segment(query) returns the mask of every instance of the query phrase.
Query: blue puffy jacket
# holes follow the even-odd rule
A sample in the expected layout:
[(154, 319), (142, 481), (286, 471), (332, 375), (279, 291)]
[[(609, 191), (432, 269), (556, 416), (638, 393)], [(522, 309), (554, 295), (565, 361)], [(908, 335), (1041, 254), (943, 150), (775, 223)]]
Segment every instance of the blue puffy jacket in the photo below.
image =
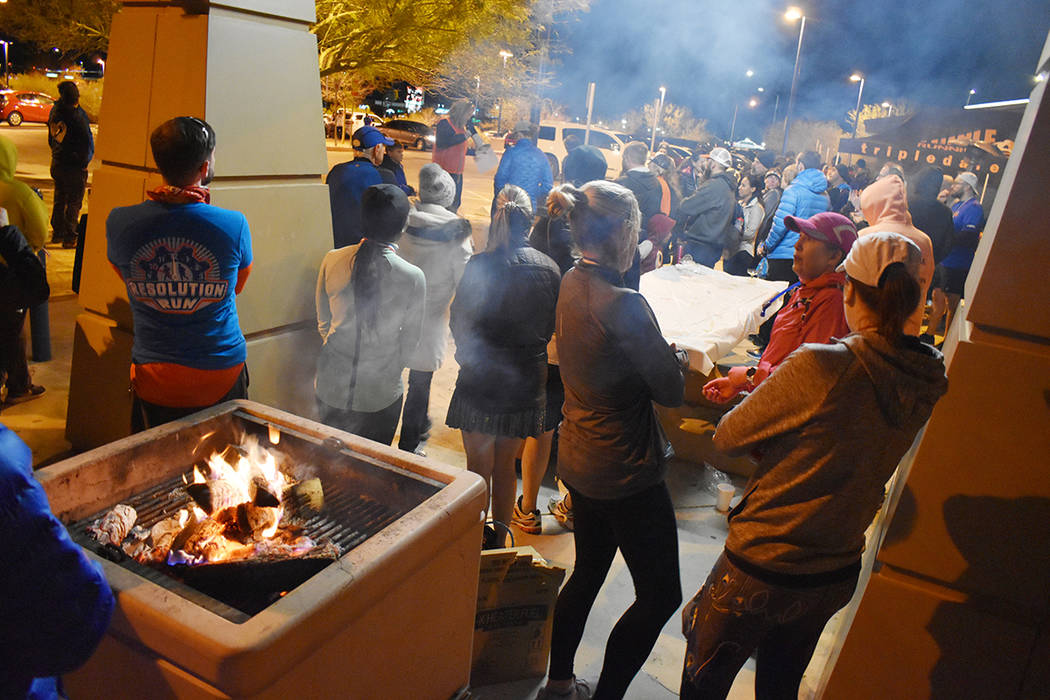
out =
[(30, 450), (12, 431), (0, 425), (0, 543), (0, 649), (0, 698), (26, 698), (35, 677), (32, 697), (58, 697), (54, 683), (45, 678), (74, 670), (90, 657), (109, 624), (114, 605), (114, 598), (98, 564), (89, 560), (81, 548), (72, 541), (63, 526), (51, 513), (44, 490), (32, 475)]
[(529, 139), (521, 139), (515, 145), (504, 152), (494, 177), (494, 195), (498, 196), (505, 184), (512, 184), (522, 188), (528, 194), (533, 205), (534, 214), (542, 213), (546, 206), (546, 198), (553, 185), (553, 177), (550, 164), (545, 154)]
[(786, 215), (801, 218), (808, 218), (816, 214), (828, 211), (830, 207), (830, 201), (825, 192), (828, 188), (827, 178), (818, 169), (805, 169), (795, 177), (783, 194), (775, 213), (773, 226), (764, 243), (768, 259), (791, 259), (794, 255), (794, 248), (799, 236), (797, 232), (787, 230), (783, 220)]

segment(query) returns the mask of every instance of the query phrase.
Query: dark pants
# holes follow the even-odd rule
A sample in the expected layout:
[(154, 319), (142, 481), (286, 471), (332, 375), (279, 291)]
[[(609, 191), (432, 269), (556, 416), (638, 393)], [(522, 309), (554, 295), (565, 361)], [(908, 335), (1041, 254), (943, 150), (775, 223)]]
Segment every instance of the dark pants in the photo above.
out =
[(249, 378), (246, 365), (227, 394), (213, 404), (193, 407), (172, 407), (155, 404), (146, 401), (133, 394), (132, 419), (132, 432), (136, 433), (169, 422), (179, 419), (223, 402), (236, 399), (248, 399)]
[(387, 445), (391, 445), (396, 430), (401, 411), (403, 396), (399, 396), (394, 402), (387, 407), (375, 412), (363, 412), (332, 407), (319, 400), (317, 402), (321, 420), (326, 425)]
[[(793, 268), (793, 259), (767, 259), (768, 269), (764, 279), (774, 281), (785, 281), (792, 284), (798, 281), (798, 277)], [(767, 345), (769, 341), (775, 319), (777, 314), (773, 313), (760, 327), (758, 334), (762, 341), (763, 346)]]
[(50, 170), (55, 186), (51, 223), (54, 241), (73, 241), (76, 237), (76, 230), (87, 182), (88, 172), (86, 168), (81, 168), (52, 164)]
[(27, 360), (26, 343), (23, 331), (26, 313), (25, 309), (2, 309), (0, 313), (0, 372), (6, 373), (6, 383), (9, 396), (24, 394), (29, 391), (31, 380)]
[(683, 243), (683, 255), (690, 255), (696, 263), (713, 268), (721, 257), (722, 253), (722, 248), (705, 245), (688, 240)]
[(463, 187), (463, 173), (450, 173), (451, 176), (455, 185), (455, 195), (452, 204), (448, 207), (450, 211), (457, 212), (461, 204)]
[(768, 584), (740, 570), (722, 554), (716, 563), (703, 587), (683, 610), (683, 625), (687, 646), (680, 696), (684, 700), (725, 698), (739, 670), (757, 649), (755, 696), (760, 700), (772, 698), (797, 699), (800, 682), (827, 621), (851, 599), (857, 583), (856, 572), (844, 581), (815, 587), (793, 588)]
[(597, 700), (605, 698), (621, 698), (650, 653), (664, 624), (681, 604), (681, 597), (676, 520), (666, 485), (662, 482), (634, 495), (613, 501), (591, 499), (570, 488), (575, 520), (574, 536), (576, 557), (572, 575), (559, 594), (554, 613), (549, 678), (557, 680), (572, 678), (574, 660), (590, 610), (604, 582), (617, 550), (621, 552), (634, 582), (636, 599), (615, 625), (607, 642), (603, 668), (593, 696)]
[(723, 262), (723, 271), (729, 274), (737, 276), (747, 276), (749, 268), (753, 266), (754, 262), (753, 256), (746, 251), (740, 251)]
[(398, 445), (400, 449), (411, 452), (418, 448), (425, 440), (430, 428), (430, 422), (428, 415), (430, 392), (433, 372), (410, 370), (408, 378), (408, 387), (405, 398), (403, 412), (401, 418), (401, 430)]

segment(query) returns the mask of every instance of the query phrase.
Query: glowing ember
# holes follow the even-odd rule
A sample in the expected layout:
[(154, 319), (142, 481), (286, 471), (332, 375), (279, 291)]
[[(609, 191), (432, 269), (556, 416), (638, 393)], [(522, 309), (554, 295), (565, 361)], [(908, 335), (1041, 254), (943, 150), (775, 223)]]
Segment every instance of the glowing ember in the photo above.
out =
[(279, 429), (271, 423), (268, 427), (268, 433), (271, 444), (275, 445), (279, 444), (281, 435)]

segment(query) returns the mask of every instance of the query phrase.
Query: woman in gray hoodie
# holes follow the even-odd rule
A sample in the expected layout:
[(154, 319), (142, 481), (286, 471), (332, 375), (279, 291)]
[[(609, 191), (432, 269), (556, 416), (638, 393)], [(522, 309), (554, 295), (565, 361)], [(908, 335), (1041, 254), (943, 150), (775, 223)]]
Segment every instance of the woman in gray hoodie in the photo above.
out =
[(449, 337), (449, 307), (467, 263), (473, 252), (470, 222), (449, 210), (455, 195), (455, 184), (451, 176), (436, 163), (428, 163), (421, 168), (419, 175), (419, 202), (409, 212), (405, 235), (401, 238), (398, 256), (423, 270), (426, 282), (426, 299), (422, 332), (417, 350), (408, 357), (409, 376), (398, 445), (404, 451), (421, 453), (432, 425), (428, 415), (431, 382), (434, 372), (442, 365)]
[(778, 371), (721, 420), (714, 436), (715, 445), (729, 454), (753, 453), (758, 467), (740, 503), (729, 513), (729, 532), (723, 552), (704, 585), (682, 613), (687, 646), (681, 690), (682, 699), (725, 697), (740, 667), (757, 649), (756, 696), (797, 698), (799, 683), (827, 620), (852, 598), (860, 571), (865, 531), (882, 503), (885, 485), (948, 386), (941, 353), (902, 331), (919, 298), (918, 270), (921, 254), (917, 246), (899, 233), (877, 232), (857, 239), (841, 268), (847, 276), (843, 302), (851, 335), (828, 345), (806, 344), (786, 359)]

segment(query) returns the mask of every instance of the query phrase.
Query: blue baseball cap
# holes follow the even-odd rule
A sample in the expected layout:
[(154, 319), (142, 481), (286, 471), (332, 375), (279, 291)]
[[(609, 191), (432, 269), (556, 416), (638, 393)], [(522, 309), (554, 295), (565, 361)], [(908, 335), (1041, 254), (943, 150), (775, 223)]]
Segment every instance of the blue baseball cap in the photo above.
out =
[(394, 144), (394, 140), (387, 137), (374, 127), (370, 126), (363, 126), (356, 130), (352, 136), (352, 145), (355, 150), (368, 150), (379, 144), (390, 146)]

